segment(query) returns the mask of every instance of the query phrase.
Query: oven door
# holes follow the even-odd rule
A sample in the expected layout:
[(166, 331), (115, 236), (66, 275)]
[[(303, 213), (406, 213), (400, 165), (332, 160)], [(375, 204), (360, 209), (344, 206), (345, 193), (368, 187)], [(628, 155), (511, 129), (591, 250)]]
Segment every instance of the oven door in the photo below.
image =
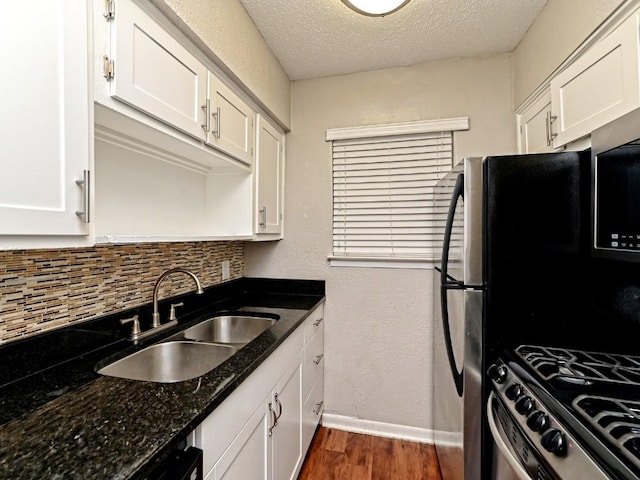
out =
[(486, 411), (488, 423), (493, 439), (493, 452), (492, 464), (490, 480), (532, 480), (532, 478), (527, 472), (520, 462), (519, 458), (512, 447), (505, 428), (509, 428), (504, 424), (511, 424), (504, 416), (509, 414), (492, 391), (489, 397)]

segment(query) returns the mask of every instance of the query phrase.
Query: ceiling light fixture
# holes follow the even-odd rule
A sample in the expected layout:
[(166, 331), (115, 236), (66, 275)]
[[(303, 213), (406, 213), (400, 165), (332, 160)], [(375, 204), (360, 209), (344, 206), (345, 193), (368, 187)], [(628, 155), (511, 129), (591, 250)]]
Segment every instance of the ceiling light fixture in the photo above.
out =
[(342, 0), (348, 7), (361, 14), (369, 16), (385, 16), (398, 10), (408, 3), (410, 0)]

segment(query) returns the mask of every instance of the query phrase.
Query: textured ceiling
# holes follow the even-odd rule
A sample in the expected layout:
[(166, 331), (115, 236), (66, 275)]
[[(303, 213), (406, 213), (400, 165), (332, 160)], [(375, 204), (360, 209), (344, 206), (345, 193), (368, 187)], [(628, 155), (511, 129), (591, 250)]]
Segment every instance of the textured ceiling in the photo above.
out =
[(270, 47), (291, 79), (295, 80), (328, 76), (422, 63), (435, 60), (468, 57), (512, 51), (548, 0), (412, 0), (401, 10), (385, 17), (369, 17), (358, 14), (350, 9), (340, 0), (240, 0)]

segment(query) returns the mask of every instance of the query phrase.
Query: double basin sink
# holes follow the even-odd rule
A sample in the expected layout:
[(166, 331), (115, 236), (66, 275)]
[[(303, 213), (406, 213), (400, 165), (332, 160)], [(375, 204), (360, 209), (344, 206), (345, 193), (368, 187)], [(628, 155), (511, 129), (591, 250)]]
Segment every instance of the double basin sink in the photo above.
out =
[(207, 319), (160, 342), (105, 366), (98, 370), (99, 374), (127, 379), (165, 383), (173, 383), (189, 380), (206, 374), (232, 356), (240, 349), (274, 324), (277, 320), (277, 315), (260, 314), (260, 316), (254, 315), (241, 314), (237, 315), (220, 315)]

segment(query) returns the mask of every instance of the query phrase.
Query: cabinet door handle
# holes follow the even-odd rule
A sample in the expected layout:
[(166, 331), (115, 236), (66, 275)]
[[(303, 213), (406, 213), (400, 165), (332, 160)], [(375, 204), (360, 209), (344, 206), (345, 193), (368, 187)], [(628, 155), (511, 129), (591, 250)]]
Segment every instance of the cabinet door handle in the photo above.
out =
[(322, 401), (317, 403), (316, 402), (316, 407), (313, 411), (313, 412), (315, 415), (319, 415), (322, 409), (322, 407), (324, 402)]
[(554, 121), (558, 118), (552, 114), (551, 110), (547, 111), (546, 129), (547, 139), (547, 146), (552, 146), (553, 140), (559, 134), (553, 132), (552, 126)]
[(220, 115), (221, 111), (220, 107), (217, 107), (215, 113), (211, 113), (211, 116), (215, 118), (215, 129), (210, 131), (211, 132), (215, 138), (220, 139), (221, 137), (221, 117)]
[(313, 323), (314, 326), (317, 327), (318, 327), (323, 320), (323, 317), (320, 318)]
[(270, 427), (268, 429), (268, 436), (272, 436), (273, 430), (277, 425), (277, 416), (275, 412), (272, 407), (271, 401), (268, 405), (269, 412), (271, 415), (272, 422)]
[(267, 207), (265, 206), (259, 209), (259, 226), (263, 228), (267, 227), (266, 226), (267, 212)]
[(280, 401), (278, 397), (278, 396), (277, 392), (274, 396), (274, 399), (277, 405), (278, 409), (278, 413), (276, 417), (276, 424), (277, 426), (277, 421), (281, 418), (283, 411), (282, 403)]
[(319, 365), (319, 364), (322, 360), (324, 356), (324, 354), (319, 354), (321, 355), (317, 355), (313, 361), (313, 362), (315, 365)]
[(204, 112), (205, 122), (204, 124), (201, 124), (201, 126), (206, 133), (210, 133), (210, 114), (209, 116), (210, 108), (210, 101), (211, 100), (207, 99), (205, 105), (202, 105), (201, 108)]
[(84, 223), (90, 223), (90, 170), (83, 170), (83, 180), (75, 180), (77, 185), (83, 188), (83, 210), (76, 210), (76, 215), (79, 216)]

